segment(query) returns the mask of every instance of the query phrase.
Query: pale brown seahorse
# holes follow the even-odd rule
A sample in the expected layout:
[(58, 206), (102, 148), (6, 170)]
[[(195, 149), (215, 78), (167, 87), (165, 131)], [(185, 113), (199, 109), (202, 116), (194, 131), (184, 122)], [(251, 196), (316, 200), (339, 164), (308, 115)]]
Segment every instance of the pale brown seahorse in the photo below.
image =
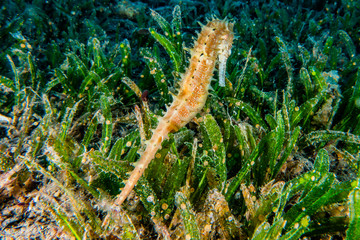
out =
[(203, 107), (207, 98), (211, 80), (213, 76), (214, 69), (217, 62), (219, 63), (219, 86), (225, 86), (225, 75), (226, 61), (230, 54), (234, 37), (233, 30), (233, 23), (223, 20), (214, 19), (206, 24), (198, 35), (198, 38), (194, 45), (194, 47), (191, 51), (191, 58), (189, 66), (182, 78), (179, 92), (165, 114), (160, 120), (157, 127), (153, 132), (153, 134), (140, 158), (120, 194), (114, 203), (119, 206), (124, 202), (151, 161), (155, 156), (156, 152), (161, 148), (162, 141), (167, 138), (169, 133), (178, 131), (182, 127), (189, 123)]

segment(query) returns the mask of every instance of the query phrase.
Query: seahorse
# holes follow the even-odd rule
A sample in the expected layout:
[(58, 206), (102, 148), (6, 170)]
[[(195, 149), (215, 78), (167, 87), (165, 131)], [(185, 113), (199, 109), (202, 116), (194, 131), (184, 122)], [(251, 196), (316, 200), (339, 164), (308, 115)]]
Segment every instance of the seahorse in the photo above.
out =
[(161, 147), (163, 140), (168, 138), (168, 134), (177, 131), (191, 121), (203, 107), (206, 101), (216, 63), (219, 62), (219, 86), (225, 86), (225, 74), (226, 62), (230, 54), (234, 37), (233, 30), (234, 23), (225, 20), (213, 19), (206, 24), (198, 35), (198, 38), (191, 52), (190, 65), (181, 79), (179, 92), (163, 117), (159, 121), (158, 125), (155, 130), (139, 160), (135, 165), (135, 167), (121, 192), (115, 201), (115, 205), (120, 206), (128, 196), (157, 152)]

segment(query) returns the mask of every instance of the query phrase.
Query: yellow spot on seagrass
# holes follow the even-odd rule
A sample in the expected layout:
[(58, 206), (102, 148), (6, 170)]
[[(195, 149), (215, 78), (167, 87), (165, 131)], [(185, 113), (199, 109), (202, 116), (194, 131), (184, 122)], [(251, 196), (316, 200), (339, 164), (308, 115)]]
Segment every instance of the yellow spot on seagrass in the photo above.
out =
[(236, 102), (236, 106), (240, 106), (240, 102)]
[(165, 79), (161, 79), (161, 82), (164, 83), (165, 83)]
[(229, 153), (227, 155), (228, 158), (232, 157), (232, 155), (233, 154)]
[(245, 92), (245, 88), (241, 88), (241, 92)]
[(200, 143), (198, 146), (201, 148), (204, 146)]
[(217, 145), (215, 144), (213, 148), (212, 149), (215, 153), (217, 149), (218, 150), (219, 149)]
[(126, 144), (127, 147), (131, 147), (132, 144), (131, 141), (128, 141)]
[(140, 75), (141, 78), (144, 78), (144, 75)]
[(191, 240), (191, 235), (189, 234), (186, 235), (186, 240)]
[(154, 75), (156, 71), (156, 68), (152, 70), (151, 69), (150, 74)]
[(209, 224), (205, 225), (204, 229), (206, 232), (210, 232), (211, 230), (211, 226), (212, 225)]
[(181, 33), (179, 31), (175, 34), (180, 35), (181, 35)]
[(220, 141), (220, 143), (223, 143), (223, 138), (221, 138)]
[(309, 223), (308, 219), (305, 217), (303, 219), (302, 218), (300, 222), (303, 227), (308, 227)]
[(153, 211), (149, 214), (151, 214), (151, 216), (155, 216), (157, 214)]
[(108, 141), (109, 139), (109, 137), (105, 137), (105, 141)]
[(110, 120), (106, 120), (106, 124), (108, 125), (112, 123), (111, 122)]
[(190, 193), (191, 193), (195, 192), (195, 188), (190, 188)]
[(204, 161), (203, 165), (204, 163), (204, 166), (208, 166), (208, 161)]
[(164, 210), (168, 209), (168, 204), (164, 203), (163, 203), (161, 207), (162, 207), (163, 211)]
[(295, 107), (295, 109), (294, 109), (296, 112), (300, 110), (299, 107)]
[(356, 66), (356, 62), (353, 62), (353, 66)]
[(186, 209), (186, 204), (185, 203), (181, 203), (180, 207), (182, 208), (180, 209), (184, 209), (182, 210)]
[(157, 159), (161, 158), (161, 154), (159, 153), (157, 153), (156, 156), (156, 158), (159, 158)]
[(120, 43), (120, 47), (123, 48), (126, 46), (122, 43), (121, 45)]
[(27, 46), (23, 43), (21, 43), (20, 46), (21, 48), (25, 48)]
[(315, 181), (315, 176), (312, 176), (311, 179), (313, 181)]
[(251, 163), (252, 167), (255, 163), (253, 160)]
[(297, 229), (299, 228), (299, 223), (295, 223), (294, 228)]

